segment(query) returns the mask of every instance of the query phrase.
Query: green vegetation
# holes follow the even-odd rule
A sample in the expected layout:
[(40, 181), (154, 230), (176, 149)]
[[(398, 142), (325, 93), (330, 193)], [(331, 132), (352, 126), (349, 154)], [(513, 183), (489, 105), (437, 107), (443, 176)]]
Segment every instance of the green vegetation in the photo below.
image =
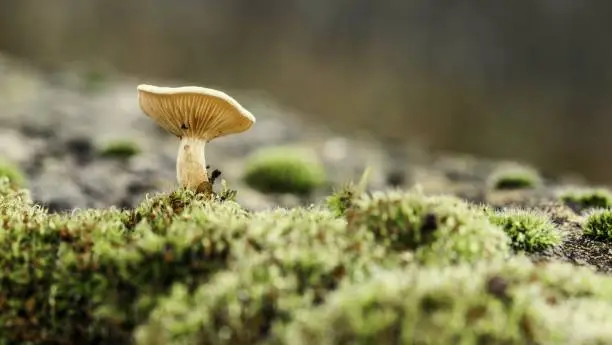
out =
[(507, 256), (509, 251), (509, 241), (502, 229), (491, 224), (484, 213), (475, 209), (458, 198), (447, 196), (427, 196), (416, 191), (409, 193), (394, 192), (379, 193), (361, 198), (347, 214), (348, 229), (352, 231), (366, 231), (372, 234), (375, 240), (381, 242), (392, 251), (403, 252), (414, 252), (414, 260), (420, 263), (452, 264)]
[(612, 241), (612, 210), (608, 209), (597, 209), (590, 212), (589, 213), (583, 225), (583, 231), (586, 236), (599, 240), (608, 241)]
[(326, 176), (324, 168), (313, 153), (300, 148), (286, 147), (274, 147), (261, 149), (252, 154), (247, 161), (245, 169), (244, 179), (247, 184), (260, 192), (273, 194), (278, 193), (289, 193), (299, 195), (307, 195), (311, 193), (325, 182)]
[(9, 181), (17, 186), (21, 187), (26, 184), (26, 178), (24, 174), (19, 167), (7, 161), (1, 160), (0, 163), (0, 178), (4, 177), (8, 178)]
[(107, 143), (99, 149), (99, 153), (101, 157), (111, 158), (126, 159), (139, 154), (141, 151), (140, 147), (133, 141), (125, 140), (115, 140)]
[(344, 216), (347, 211), (353, 207), (355, 201), (361, 197), (365, 191), (371, 169), (368, 167), (361, 176), (360, 181), (356, 184), (352, 182), (348, 182), (343, 185), (331, 195), (326, 198), (326, 205), (338, 217)]
[(220, 201), (236, 201), (237, 193), (237, 191), (229, 188), (225, 180), (221, 180), (221, 185), (222, 189), (218, 192), (213, 192)]
[(510, 261), (481, 262), (474, 267), (464, 265), (457, 267), (393, 270), (376, 275), (368, 281), (347, 285), (330, 295), (326, 303), (318, 307), (297, 311), (293, 321), (283, 333), (282, 343), (296, 345), (321, 344), (524, 344), (602, 344), (612, 340), (608, 325), (612, 320), (612, 280), (608, 277), (598, 276), (585, 269), (577, 269), (568, 264), (550, 264), (537, 267), (526, 260), (518, 258)]
[(566, 190), (561, 193), (560, 198), (565, 204), (574, 209), (580, 211), (585, 209), (602, 208), (608, 208), (612, 207), (612, 192), (605, 188), (575, 188)]
[(513, 249), (531, 252), (544, 250), (561, 243), (562, 235), (555, 227), (548, 215), (533, 210), (511, 209), (507, 209), (502, 211), (492, 212), (489, 217), (492, 223), (500, 226), (507, 234), (511, 240)]
[[(20, 190), (6, 178), (0, 178), (0, 344), (132, 344), (139, 345), (254, 344), (258, 345), (355, 344), (591, 344), (612, 342), (609, 325), (612, 320), (612, 277), (565, 263), (533, 264), (520, 254), (513, 254), (508, 234), (490, 218), (492, 213), (452, 196), (431, 196), (415, 190), (365, 194), (361, 183), (352, 187), (339, 208), (330, 196), (326, 205), (250, 212), (233, 200), (235, 193), (224, 185), (220, 194), (213, 198), (183, 190), (148, 197), (135, 209), (77, 210), (68, 214), (52, 214), (33, 204), (26, 190)], [(522, 214), (514, 226), (547, 229), (548, 223)]]
[(79, 81), (80, 90), (86, 93), (96, 93), (104, 90), (107, 86), (109, 82), (111, 71), (108, 67), (102, 64), (94, 62), (91, 62), (77, 68)]
[(523, 189), (539, 187), (542, 183), (542, 179), (538, 171), (528, 166), (513, 164), (514, 165), (501, 166), (493, 171), (488, 178), (488, 185), (493, 189), (505, 190), (508, 189)]

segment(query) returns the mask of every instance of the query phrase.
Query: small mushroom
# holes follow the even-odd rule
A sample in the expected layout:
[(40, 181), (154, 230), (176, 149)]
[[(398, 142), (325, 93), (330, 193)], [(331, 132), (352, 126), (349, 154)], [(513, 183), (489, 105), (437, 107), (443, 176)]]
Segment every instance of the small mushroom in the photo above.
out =
[(143, 112), (162, 128), (181, 139), (176, 162), (177, 178), (180, 186), (200, 192), (212, 192), (212, 185), (208, 178), (205, 154), (205, 144), (214, 139), (223, 136), (244, 132), (249, 129), (256, 120), (254, 116), (231, 97), (223, 92), (213, 89), (193, 86), (175, 87), (162, 87), (141, 84), (137, 87), (139, 104)]

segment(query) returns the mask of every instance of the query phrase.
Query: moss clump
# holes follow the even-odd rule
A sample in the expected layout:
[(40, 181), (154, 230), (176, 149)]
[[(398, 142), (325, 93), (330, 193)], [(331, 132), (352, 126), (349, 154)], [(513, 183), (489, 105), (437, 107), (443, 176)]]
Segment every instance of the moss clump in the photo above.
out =
[(121, 211), (113, 209), (102, 211), (83, 211), (68, 215), (49, 215), (44, 210), (17, 204), (5, 208), (0, 235), (0, 266), (5, 270), (2, 274), (0, 299), (11, 306), (0, 315), (0, 339), (15, 343), (64, 343), (69, 339), (75, 343), (128, 343), (132, 328), (143, 320), (154, 306), (156, 298), (166, 292), (173, 282), (180, 281), (194, 287), (208, 278), (210, 274), (225, 268), (232, 255), (230, 244), (235, 236), (239, 236), (247, 214), (231, 202), (218, 203), (197, 198), (186, 192), (177, 192), (167, 196), (159, 196), (146, 201), (135, 211)]
[(583, 269), (576, 269), (568, 264), (552, 264), (535, 266), (525, 259), (508, 261), (481, 262), (474, 266), (463, 265), (456, 267), (398, 270), (381, 273), (365, 283), (348, 285), (331, 294), (323, 306), (296, 312), (293, 322), (283, 330), (280, 343), (295, 345), (320, 344), (557, 344), (592, 344), (610, 341), (612, 334), (606, 327), (612, 320), (612, 279)]
[(458, 198), (447, 196), (427, 196), (417, 191), (406, 192), (377, 193), (372, 196), (367, 196), (357, 201), (354, 207), (347, 213), (348, 229), (366, 229), (373, 234), (376, 239), (395, 251), (408, 251), (413, 252), (418, 262), (444, 264), (475, 261), (486, 258), (505, 257), (509, 251), (509, 239), (499, 227), (492, 225), (484, 214)]
[(0, 163), (0, 178), (5, 177), (13, 184), (19, 187), (23, 187), (26, 183), (26, 178), (24, 174), (19, 167), (6, 161), (2, 160)]
[(487, 183), (493, 189), (503, 190), (516, 189), (526, 189), (539, 187), (542, 183), (542, 179), (538, 171), (530, 167), (516, 164), (517, 165), (501, 166), (496, 169), (489, 175)]
[(175, 286), (168, 297), (159, 302), (157, 307), (150, 315), (150, 319), (135, 331), (137, 344), (254, 344), (268, 339), (291, 320), (293, 312), (297, 309), (308, 308), (324, 303), (328, 294), (336, 289), (344, 282), (357, 281), (371, 275), (373, 270), (388, 266), (395, 262), (393, 255), (385, 253), (384, 249), (359, 233), (347, 234), (345, 222), (327, 210), (314, 208), (310, 209), (279, 210), (254, 214), (245, 238), (235, 243), (237, 251), (244, 259), (231, 266), (231, 270), (221, 272), (191, 293), (183, 284)]
[(605, 188), (572, 188), (564, 191), (560, 193), (560, 199), (568, 206), (577, 211), (581, 211), (586, 209), (601, 208), (608, 208), (612, 207), (612, 192)]
[(83, 85), (83, 89), (88, 92), (97, 92), (101, 91), (106, 87), (108, 80), (108, 75), (102, 69), (92, 66), (81, 74), (81, 81)]
[(275, 147), (262, 149), (251, 155), (247, 160), (245, 170), (244, 179), (247, 184), (254, 189), (264, 193), (289, 193), (299, 195), (307, 195), (311, 193), (325, 182), (326, 174), (322, 164), (316, 159), (312, 153), (299, 148), (283, 147)]
[(559, 244), (562, 239), (562, 235), (551, 220), (546, 214), (537, 212), (534, 210), (510, 209), (494, 212), (489, 217), (492, 223), (501, 226), (511, 239), (511, 246), (516, 250), (523, 250), (529, 252), (534, 252), (543, 250)]
[[(0, 317), (0, 342), (41, 344), (52, 343), (73, 343), (128, 344), (135, 327), (146, 322), (151, 312), (156, 309), (159, 298), (171, 292), (171, 287), (179, 285), (191, 294), (201, 286), (208, 284), (208, 292), (219, 288), (219, 282), (207, 284), (218, 272), (230, 276), (243, 272), (236, 284), (249, 285), (249, 271), (256, 275), (273, 275), (275, 269), (283, 280), (294, 285), (287, 298), (300, 300), (303, 305), (321, 303), (327, 292), (335, 289), (339, 282), (352, 273), (366, 275), (369, 265), (391, 261), (381, 248), (358, 234), (347, 236), (345, 222), (326, 210), (309, 209), (279, 210), (254, 214), (246, 211), (233, 201), (205, 197), (183, 190), (146, 199), (136, 210), (122, 211), (118, 209), (78, 211), (70, 215), (51, 215), (18, 196), (18, 192), (10, 189), (6, 178), (2, 190), (7, 190), (0, 204), (0, 266), (4, 269), (0, 283), (0, 300), (6, 307)], [(223, 316), (227, 310), (223, 301), (237, 298), (241, 301), (256, 290), (230, 290), (209, 303), (216, 309), (209, 315), (221, 318), (220, 324), (237, 322), (232, 315)], [(233, 331), (238, 344), (245, 334), (265, 335), (249, 329), (253, 324), (246, 322)], [(274, 280), (264, 280), (259, 287), (273, 294), (278, 290)], [(292, 308), (284, 305), (284, 314), (279, 312), (279, 320), (286, 320)], [(264, 271), (250, 271), (244, 266), (254, 262)], [(253, 322), (258, 323), (262, 314), (253, 314)], [(266, 322), (270, 325), (277, 317), (273, 313)], [(269, 313), (269, 307), (264, 307), (260, 313)], [(251, 303), (257, 303), (255, 296), (250, 296)], [(249, 308), (256, 308), (256, 304), (248, 304)]]
[(32, 203), (27, 194), (4, 178), (0, 180), (0, 344), (131, 344), (170, 345), (215, 344), (257, 345), (430, 343), (437, 344), (588, 344), (612, 342), (610, 327), (612, 311), (612, 278), (566, 264), (531, 264), (525, 257), (510, 257), (509, 241), (503, 230), (489, 221), (487, 213), (452, 196), (427, 196), (415, 191), (363, 195), (353, 200), (341, 217), (326, 206), (249, 212), (229, 198), (205, 196), (183, 189), (146, 198), (135, 210), (83, 210), (68, 214), (51, 214)]
[(594, 239), (606, 241), (612, 241), (612, 210), (608, 209), (599, 209), (591, 211), (588, 215), (583, 225), (583, 231), (584, 235), (590, 237)]
[[(216, 275), (207, 283), (202, 285), (192, 293), (183, 285), (176, 285), (168, 297), (160, 301), (147, 322), (137, 329), (135, 333), (138, 345), (207, 344), (255, 344), (269, 339), (276, 329), (282, 328), (291, 320), (294, 310), (311, 307), (324, 303), (326, 296), (344, 281), (350, 281), (352, 275), (368, 275), (365, 263), (372, 259), (366, 251), (354, 246), (342, 251), (320, 242), (315, 246), (305, 249), (290, 241), (283, 240), (284, 247), (274, 245), (275, 248), (261, 249), (249, 261)], [(268, 247), (268, 243), (259, 244)]]
[(358, 199), (360, 194), (354, 185), (347, 183), (340, 188), (331, 195), (326, 198), (326, 203), (328, 207), (335, 215), (339, 217), (344, 215), (353, 205), (354, 201)]
[(327, 207), (339, 217), (344, 215), (363, 194), (365, 190), (370, 171), (368, 167), (362, 175), (359, 182), (356, 184), (352, 182), (347, 182), (331, 195), (325, 199)]
[(140, 147), (134, 142), (126, 140), (115, 140), (107, 143), (99, 149), (99, 155), (106, 158), (127, 159), (141, 153)]
[(29, 190), (21, 188), (20, 186), (12, 182), (9, 177), (5, 176), (0, 176), (0, 201), (2, 206), (6, 209), (12, 209), (18, 207), (15, 205), (21, 205), (25, 207), (32, 207), (32, 201)]
[(235, 202), (236, 200), (237, 194), (237, 190), (231, 189), (227, 186), (227, 182), (223, 179), (221, 182), (221, 190), (217, 193), (215, 193), (216, 197), (221, 201), (230, 201)]

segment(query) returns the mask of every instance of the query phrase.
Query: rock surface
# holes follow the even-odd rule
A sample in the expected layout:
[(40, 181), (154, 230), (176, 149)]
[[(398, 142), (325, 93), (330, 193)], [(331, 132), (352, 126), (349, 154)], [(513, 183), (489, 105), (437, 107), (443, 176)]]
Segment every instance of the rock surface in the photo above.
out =
[[(28, 184), (36, 201), (55, 210), (109, 206), (132, 207), (149, 193), (169, 190), (176, 187), (175, 159), (178, 142), (175, 137), (163, 131), (144, 115), (138, 106), (136, 85), (149, 81), (109, 76), (102, 86), (90, 87), (86, 78), (74, 72), (43, 73), (0, 55), (0, 157), (19, 166), (27, 174)], [(247, 132), (213, 140), (206, 148), (207, 161), (213, 169), (219, 169), (230, 187), (238, 191), (238, 201), (252, 209), (296, 205), (295, 197), (267, 196), (248, 188), (242, 178), (245, 158), (257, 148), (286, 144), (306, 146), (315, 150), (328, 173), (329, 186), (317, 192), (315, 199), (323, 197), (332, 190), (328, 187), (359, 178), (366, 167), (372, 167), (368, 186), (373, 190), (388, 187), (408, 187), (416, 183), (433, 192), (456, 192), (478, 200), (481, 196), (473, 190), (483, 187), (486, 177), (496, 163), (468, 156), (446, 155), (433, 156), (413, 148), (390, 147), (371, 140), (342, 137), (324, 127), (315, 125), (261, 95), (229, 92), (257, 117), (257, 123)], [(139, 146), (141, 153), (126, 160), (101, 158), (97, 151), (111, 140), (127, 140)]]
[[(149, 193), (168, 190), (176, 186), (175, 160), (178, 143), (177, 139), (160, 129), (142, 113), (137, 102), (136, 85), (147, 81), (124, 79), (113, 79), (105, 83), (105, 87), (91, 91), (78, 74), (65, 72), (50, 76), (14, 61), (0, 56), (0, 157), (20, 167), (27, 175), (28, 185), (35, 200), (55, 211), (78, 208), (118, 206), (132, 207)], [(239, 191), (238, 200), (249, 208), (255, 209), (300, 204), (293, 196), (267, 196), (249, 189), (242, 180), (243, 162), (245, 157), (258, 148), (285, 144), (302, 145), (314, 148), (327, 169), (332, 185), (358, 178), (367, 165), (375, 166), (371, 181), (372, 189), (385, 186), (385, 169), (388, 159), (381, 148), (373, 143), (340, 137), (326, 130), (304, 122), (297, 116), (268, 100), (240, 94), (232, 94), (257, 117), (257, 123), (247, 132), (214, 140), (207, 147), (207, 160), (213, 169), (219, 169), (230, 187)], [(97, 150), (111, 140), (128, 140), (138, 145), (142, 153), (124, 161), (101, 158)], [(328, 193), (327, 189), (316, 194), (322, 196)]]

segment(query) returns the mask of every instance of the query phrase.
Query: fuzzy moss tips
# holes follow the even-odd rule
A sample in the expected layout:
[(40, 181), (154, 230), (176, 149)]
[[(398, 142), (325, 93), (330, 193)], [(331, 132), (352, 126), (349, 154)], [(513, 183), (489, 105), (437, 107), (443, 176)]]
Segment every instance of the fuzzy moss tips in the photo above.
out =
[(533, 210), (511, 209), (500, 211), (490, 213), (489, 218), (493, 224), (499, 225), (508, 235), (511, 240), (511, 246), (516, 250), (523, 250), (529, 252), (541, 251), (559, 244), (562, 239), (562, 235), (560, 231), (556, 229), (555, 225), (547, 215)]
[(359, 197), (359, 193), (353, 185), (349, 183), (345, 183), (342, 187), (326, 198), (326, 205), (338, 218), (344, 215), (346, 211), (352, 207), (354, 201)]
[(158, 306), (151, 314), (149, 320), (135, 331), (136, 345), (217, 344), (221, 345), (244, 344), (257, 344), (267, 339), (275, 326), (286, 323), (295, 309), (311, 307), (315, 303), (321, 303), (324, 295), (329, 291), (334, 289), (345, 276), (344, 266), (336, 260), (342, 256), (337, 254), (331, 258), (326, 255), (321, 256), (310, 250), (296, 250), (293, 255), (284, 255), (274, 260), (264, 255), (241, 267), (215, 275), (208, 283), (202, 285), (192, 293), (183, 285), (176, 285), (171, 292), (170, 296), (159, 301)]
[(0, 176), (0, 201), (7, 204), (15, 203), (27, 205), (32, 203), (29, 190), (21, 188), (16, 184), (7, 176)]
[(504, 165), (499, 167), (492, 172), (491, 173), (488, 178), (487, 183), (491, 189), (501, 190), (520, 189), (530, 189), (538, 187), (543, 183), (542, 178), (537, 170), (525, 165), (514, 164), (510, 165)]
[(390, 271), (377, 275), (367, 282), (345, 286), (330, 295), (326, 303), (317, 308), (297, 311), (291, 324), (283, 330), (281, 344), (300, 345), (318, 344), (327, 345), (343, 343), (352, 344), (584, 344), (608, 343), (612, 341), (612, 334), (606, 325), (612, 322), (612, 279), (586, 270), (576, 269), (570, 265), (548, 264), (536, 266), (524, 259), (506, 261), (481, 262), (473, 266), (443, 267)]
[(187, 191), (180, 190), (168, 195), (159, 195), (145, 201), (134, 211), (123, 211), (118, 209), (77, 211), (67, 215), (50, 215), (34, 207), (21, 206), (6, 210), (0, 206), (0, 265), (3, 277), (0, 301), (6, 301), (5, 307), (0, 315), (0, 343), (33, 344), (45, 344), (50, 342), (87, 344), (92, 342), (104, 344), (129, 343), (132, 328), (143, 321), (154, 307), (157, 298), (164, 294), (174, 282), (180, 282), (193, 289), (215, 272), (226, 269), (233, 253), (233, 247), (246, 229), (248, 214), (231, 202), (223, 202), (202, 198)]
[(326, 175), (324, 168), (314, 154), (306, 149), (286, 147), (263, 148), (250, 156), (247, 160), (245, 168), (244, 179), (247, 184), (254, 189), (264, 193), (276, 194), (277, 193), (289, 193), (297, 195), (308, 195), (325, 183)]
[(583, 231), (584, 235), (597, 240), (608, 241), (612, 242), (612, 210), (608, 209), (597, 209), (589, 212), (583, 225)]
[(26, 183), (26, 179), (25, 175), (18, 166), (9, 162), (4, 160), (0, 160), (0, 178), (4, 177), (8, 179), (10, 183), (17, 187), (23, 187)]
[(508, 256), (509, 250), (509, 240), (507, 235), (498, 227), (490, 223), (485, 215), (460, 199), (449, 196), (428, 196), (416, 191), (405, 193), (397, 192), (381, 193), (365, 197), (356, 202), (356, 206), (347, 213), (348, 229), (365, 229), (373, 234), (376, 239), (392, 250), (413, 252), (418, 262), (426, 263), (449, 264), (463, 262), (472, 262), (482, 259)]
[(367, 276), (367, 265), (382, 260), (367, 242), (362, 242), (346, 233), (345, 223), (324, 209), (297, 208), (292, 210), (281, 209), (254, 214), (242, 239), (236, 238), (232, 245), (236, 249), (237, 261), (230, 269), (219, 273), (192, 292), (182, 284), (174, 286), (169, 297), (161, 300), (150, 315), (149, 320), (136, 330), (135, 335), (138, 344), (165, 344), (257, 344), (269, 337), (275, 327), (288, 323), (295, 309), (306, 308), (323, 303), (328, 293), (336, 289), (341, 283), (355, 276), (360, 277)]
[(100, 148), (99, 148), (98, 152), (101, 157), (107, 158), (124, 159), (128, 159), (132, 157), (141, 153), (140, 147), (134, 142), (127, 140), (115, 140), (107, 143)]
[(365, 191), (365, 190), (370, 172), (370, 167), (367, 167), (364, 171), (358, 183), (356, 184), (351, 181), (344, 184), (331, 195), (327, 197), (325, 201), (328, 208), (338, 217), (342, 216), (353, 206), (354, 202), (360, 198)]
[(586, 209), (601, 208), (608, 208), (612, 207), (612, 192), (606, 188), (570, 188), (572, 189), (567, 189), (559, 193), (559, 198), (569, 207), (578, 212)]
[(237, 192), (238, 194), (237, 190), (231, 189), (228, 186), (226, 181), (222, 179), (221, 184), (221, 191), (217, 193), (214, 193), (215, 197), (220, 201), (227, 201), (236, 202)]
[(130, 211), (130, 226), (132, 227), (144, 220), (154, 228), (165, 231), (169, 225), (173, 223), (179, 217), (194, 210), (199, 210), (216, 214), (221, 217), (226, 216), (230, 216), (234, 219), (243, 219), (248, 213), (235, 202), (229, 199), (223, 200), (221, 198), (225, 193), (223, 190), (221, 195), (215, 195), (215, 198), (211, 198), (205, 195), (196, 193), (188, 189), (179, 189), (170, 193), (160, 193), (147, 198), (135, 209)]

